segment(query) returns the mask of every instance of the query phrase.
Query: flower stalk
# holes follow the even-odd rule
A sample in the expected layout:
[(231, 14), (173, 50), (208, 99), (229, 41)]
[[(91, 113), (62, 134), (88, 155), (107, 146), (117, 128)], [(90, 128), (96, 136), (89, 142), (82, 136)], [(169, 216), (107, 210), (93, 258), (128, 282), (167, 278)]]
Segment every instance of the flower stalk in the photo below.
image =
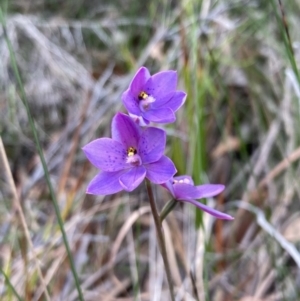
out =
[(156, 229), (158, 243), (159, 247), (163, 260), (168, 283), (169, 285), (169, 289), (172, 301), (175, 301), (174, 290), (169, 263), (168, 261), (166, 248), (164, 235), (162, 227), (161, 218), (157, 210), (156, 204), (154, 198), (152, 189), (150, 181), (146, 178), (146, 187), (149, 199), (151, 209)]
[(171, 199), (170, 201), (166, 203), (166, 204), (163, 208), (160, 214), (160, 222), (162, 223), (163, 221), (167, 216), (175, 207), (178, 203), (179, 202), (174, 199)]

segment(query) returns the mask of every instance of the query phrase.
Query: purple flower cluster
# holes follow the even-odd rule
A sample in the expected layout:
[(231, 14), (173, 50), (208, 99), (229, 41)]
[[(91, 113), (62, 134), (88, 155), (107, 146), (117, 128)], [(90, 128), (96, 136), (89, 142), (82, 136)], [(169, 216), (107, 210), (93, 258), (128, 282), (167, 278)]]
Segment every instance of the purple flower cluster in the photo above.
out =
[(160, 185), (168, 190), (176, 200), (190, 203), (204, 211), (220, 219), (233, 220), (231, 216), (213, 209), (197, 201), (197, 199), (215, 196), (224, 190), (224, 185), (205, 185), (195, 186), (190, 176), (173, 177), (177, 171), (172, 161), (164, 153), (166, 142), (166, 131), (155, 127), (149, 126), (150, 122), (159, 123), (170, 123), (176, 121), (175, 112), (185, 103), (186, 93), (177, 90), (177, 73), (173, 71), (166, 71), (157, 73), (151, 76), (147, 68), (141, 67), (134, 77), (129, 87), (122, 95), (122, 102), (130, 115), (118, 113), (113, 117), (111, 129), (112, 138), (103, 138), (97, 139), (84, 146), (83, 150), (87, 158), (93, 165), (101, 170), (89, 184), (86, 192), (89, 194), (104, 195), (114, 194), (122, 190), (132, 191), (146, 178), (152, 182)]

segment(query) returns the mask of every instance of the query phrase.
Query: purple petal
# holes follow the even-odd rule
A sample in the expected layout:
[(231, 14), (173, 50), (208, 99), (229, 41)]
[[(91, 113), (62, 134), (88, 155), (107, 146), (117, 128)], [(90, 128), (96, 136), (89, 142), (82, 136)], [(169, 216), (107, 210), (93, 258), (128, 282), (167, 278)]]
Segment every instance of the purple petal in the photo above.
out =
[(145, 86), (145, 91), (156, 98), (157, 99), (164, 97), (167, 94), (171, 92), (176, 90), (177, 82), (177, 73), (178, 72), (170, 70), (172, 71), (165, 71), (157, 73), (150, 77)]
[(107, 195), (116, 193), (122, 190), (123, 190), (123, 188), (120, 183), (119, 181), (119, 177), (125, 172), (123, 171), (119, 171), (115, 172), (101, 172), (93, 178), (91, 182), (89, 184), (86, 191), (87, 194), (102, 195)]
[(182, 200), (180, 201), (190, 203), (194, 205), (200, 209), (208, 213), (217, 218), (222, 219), (228, 220), (232, 220), (235, 219), (231, 216), (227, 214), (221, 212), (205, 205), (202, 203), (198, 202), (194, 200)]
[(186, 99), (186, 93), (185, 93), (182, 91), (174, 91), (167, 94), (163, 97), (162, 98), (158, 98), (154, 103), (153, 101), (152, 108), (154, 109), (163, 108), (161, 107), (169, 108), (174, 112), (176, 112), (184, 103)]
[(225, 187), (224, 185), (218, 185), (220, 184), (214, 185), (208, 184), (204, 185), (194, 186), (189, 184), (181, 183), (175, 183), (173, 186), (174, 192), (177, 200), (186, 200), (197, 199), (215, 196), (216, 195), (223, 191)]
[(192, 177), (188, 175), (183, 175), (181, 176), (177, 176), (173, 178), (176, 181), (184, 181), (185, 184), (195, 185), (194, 184)]
[(143, 117), (147, 120), (158, 123), (171, 123), (175, 121), (176, 119), (174, 112), (171, 109), (167, 108), (162, 108), (158, 109), (152, 109), (143, 113)]
[(132, 147), (137, 148), (140, 135), (140, 129), (136, 123), (127, 115), (121, 113), (117, 113), (114, 117), (112, 123), (112, 138), (122, 143), (126, 150), (128, 147)]
[(176, 91), (172, 91), (166, 94), (162, 97), (157, 98), (155, 102), (153, 102), (151, 106), (153, 109), (157, 109), (163, 107), (169, 107), (165, 105), (167, 104), (165, 103), (168, 103), (172, 98), (175, 94)]
[(125, 190), (130, 191), (134, 190), (143, 180), (144, 179), (146, 174), (146, 170), (144, 166), (138, 166), (140, 167), (135, 167), (131, 169), (120, 177), (120, 183)]
[(146, 120), (141, 116), (136, 115), (132, 114), (129, 113), (129, 115), (136, 124), (138, 124), (138, 125), (143, 127), (149, 125), (150, 123), (150, 122)]
[(101, 138), (93, 141), (82, 148), (86, 156), (91, 163), (98, 168), (108, 172), (112, 172), (116, 171), (121, 170), (127, 167), (126, 162), (126, 150), (122, 144), (109, 138)]
[(173, 97), (167, 102), (166, 102), (164, 106), (169, 108), (172, 109), (173, 112), (176, 112), (184, 103), (186, 99), (187, 94), (182, 91), (176, 91)]
[(173, 177), (173, 176), (177, 171), (175, 167), (173, 162), (167, 157), (166, 156), (162, 156), (158, 161), (145, 165), (145, 167), (147, 171), (146, 177), (152, 182), (156, 184), (161, 184), (166, 182)]
[(155, 162), (161, 158), (164, 152), (166, 143), (166, 135), (165, 131), (157, 128), (151, 127), (147, 127), (142, 133), (139, 142), (138, 151), (144, 165), (145, 164)]
[(175, 197), (175, 196), (173, 188), (173, 180), (172, 178), (166, 182), (162, 184), (160, 184), (160, 185), (169, 191), (173, 197), (174, 199)]
[(137, 72), (134, 77), (130, 85), (130, 89), (132, 93), (133, 96), (137, 97), (139, 93), (145, 90), (145, 87), (146, 83), (150, 78), (151, 77), (149, 72), (147, 68), (145, 67), (141, 67)]
[(132, 114), (140, 116), (141, 112), (137, 98), (136, 98), (130, 90), (131, 89), (127, 89), (122, 95), (121, 99), (127, 111)]

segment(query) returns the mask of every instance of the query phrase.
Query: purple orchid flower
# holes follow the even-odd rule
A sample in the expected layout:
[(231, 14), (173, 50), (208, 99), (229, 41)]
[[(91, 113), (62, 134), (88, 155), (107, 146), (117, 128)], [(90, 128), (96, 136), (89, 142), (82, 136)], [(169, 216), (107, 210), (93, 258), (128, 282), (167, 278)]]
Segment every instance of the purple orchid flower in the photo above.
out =
[(216, 195), (223, 191), (225, 187), (224, 185), (214, 184), (207, 184), (203, 185), (195, 186), (191, 177), (187, 175), (175, 177), (167, 182), (161, 185), (168, 190), (172, 195), (174, 199), (180, 201), (190, 203), (194, 205), (200, 209), (206, 212), (219, 219), (231, 220), (235, 219), (229, 215), (216, 210), (207, 206), (195, 200), (197, 199), (211, 197)]
[(177, 75), (176, 71), (165, 71), (157, 73), (151, 76), (147, 68), (141, 67), (135, 75), (128, 89), (123, 93), (122, 98), (123, 103), (130, 115), (140, 116), (143, 120), (141, 123), (149, 124), (149, 122), (162, 123), (171, 123), (176, 120), (175, 113), (184, 103), (187, 94), (182, 91), (176, 91), (177, 81)]
[(112, 138), (103, 138), (97, 139), (84, 146), (83, 150), (86, 156), (93, 165), (102, 170), (99, 174), (94, 177), (88, 186), (87, 191), (88, 194), (103, 195), (113, 194), (122, 190), (131, 191), (135, 189), (143, 180), (146, 177), (155, 184), (161, 184), (167, 181), (176, 173), (176, 169), (172, 161), (167, 157), (163, 155), (166, 142), (166, 135), (165, 131), (153, 127), (141, 128), (127, 115), (119, 113), (114, 116), (112, 123)]

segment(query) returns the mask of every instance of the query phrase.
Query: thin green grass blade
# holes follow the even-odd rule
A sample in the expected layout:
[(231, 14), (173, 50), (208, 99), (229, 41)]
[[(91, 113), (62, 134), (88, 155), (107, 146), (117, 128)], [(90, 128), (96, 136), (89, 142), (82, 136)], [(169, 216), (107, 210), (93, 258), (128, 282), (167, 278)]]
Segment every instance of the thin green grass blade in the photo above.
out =
[(6, 274), (2, 269), (1, 267), (0, 270), (0, 271), (3, 275), (5, 279), (5, 282), (11, 291), (12, 291), (15, 296), (19, 301), (23, 301), (23, 300), (15, 289), (11, 282), (10, 281), (9, 277)]
[[(204, 115), (203, 111), (205, 99), (205, 88), (202, 82), (203, 78), (202, 71), (203, 71), (199, 56), (198, 29), (197, 15), (195, 12), (200, 10), (202, 3), (194, 3), (192, 0), (183, 4), (183, 9), (192, 21), (192, 24), (188, 33), (187, 34), (187, 41), (189, 48), (189, 59), (185, 69), (185, 75), (188, 97), (194, 101), (187, 103), (187, 115), (191, 116), (189, 124), (189, 131), (190, 153), (189, 155), (190, 159), (188, 169), (193, 176), (194, 181), (198, 184), (202, 182), (202, 176), (205, 169), (205, 148), (203, 142), (205, 139), (205, 134)], [(196, 210), (195, 217), (195, 225), (198, 229), (202, 223), (202, 213), (200, 210)]]
[(67, 238), (59, 208), (55, 193), (51, 183), (48, 168), (46, 162), (40, 143), (36, 127), (31, 113), (29, 107), (26, 95), (16, 61), (13, 49), (11, 43), (7, 34), (5, 25), (4, 18), (1, 7), (0, 8), (0, 21), (3, 27), (4, 36), (9, 50), (12, 68), (17, 80), (19, 86), (20, 92), (20, 97), (26, 109), (27, 114), (29, 121), (30, 127), (33, 134), (36, 147), (43, 167), (46, 182), (49, 189), (55, 212), (62, 236), (64, 244), (66, 249), (72, 272), (75, 281), (75, 285), (79, 296), (79, 300), (84, 301), (84, 300), (75, 266)]
[[(287, 5), (288, 3), (289, 2), (284, 2), (283, 4), (281, 0), (274, 1), (276, 0), (272, 0), (271, 2), (276, 18), (284, 44), (285, 50), (289, 61), (298, 83), (299, 86), (300, 84), (300, 75), (295, 56), (294, 52), (291, 38), (289, 32), (289, 26), (286, 19), (285, 9), (283, 5)], [(297, 109), (298, 114), (298, 118), (295, 120), (299, 120), (298, 121), (297, 125), (299, 126), (300, 106), (299, 101), (296, 101), (295, 105)], [(278, 4), (279, 8), (277, 7), (277, 2)]]
[(297, 78), (298, 83), (300, 84), (300, 76), (299, 72), (295, 58), (291, 40), (290, 39), (287, 21), (286, 22), (283, 5), (280, 0), (277, 0), (278, 4), (279, 4), (279, 8), (282, 14), (280, 17), (280, 15), (276, 6), (277, 6), (275, 0), (272, 0), (271, 3), (275, 13), (276, 19), (278, 23), (283, 40), (286, 52), (291, 65), (294, 72)]

